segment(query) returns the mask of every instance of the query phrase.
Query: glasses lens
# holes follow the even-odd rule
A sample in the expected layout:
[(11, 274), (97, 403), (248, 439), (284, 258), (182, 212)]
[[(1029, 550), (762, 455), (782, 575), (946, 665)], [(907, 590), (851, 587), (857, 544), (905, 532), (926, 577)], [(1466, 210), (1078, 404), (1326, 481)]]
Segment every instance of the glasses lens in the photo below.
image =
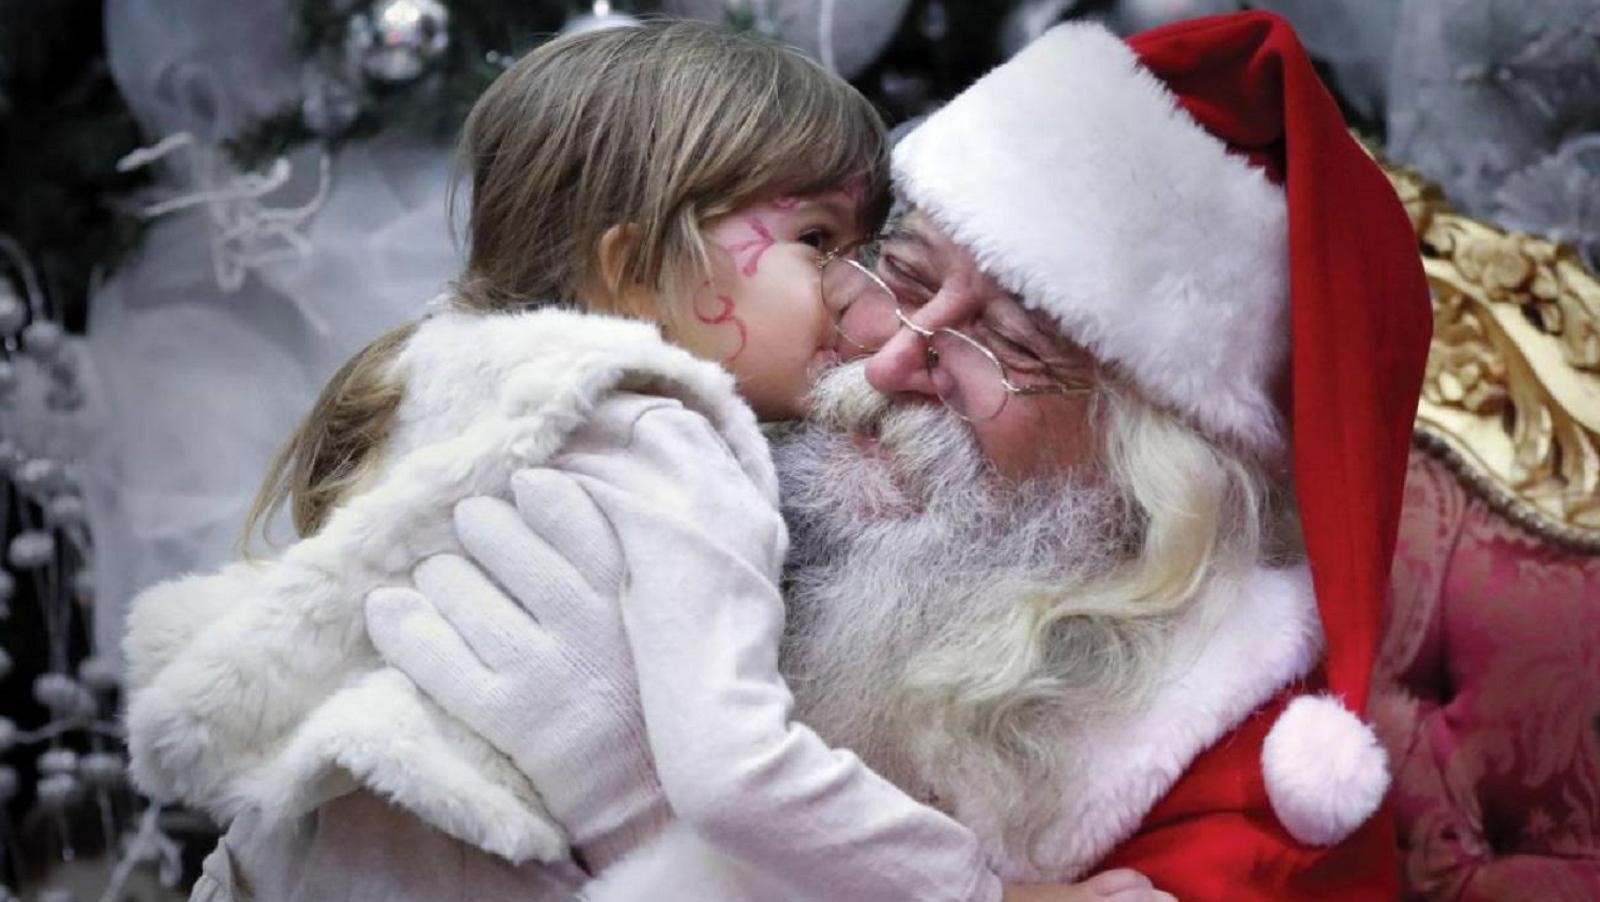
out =
[(822, 272), (822, 299), (840, 333), (848, 342), (862, 350), (875, 350), (887, 342), (899, 328), (894, 295), (856, 260), (839, 257), (828, 264)]
[(997, 416), (1007, 400), (1008, 394), (1004, 384), (1004, 372), (996, 361), (969, 338), (949, 330), (943, 330), (936, 333), (930, 341), (931, 353), (928, 358), (929, 376), (942, 402), (959, 416), (970, 421), (980, 422)]

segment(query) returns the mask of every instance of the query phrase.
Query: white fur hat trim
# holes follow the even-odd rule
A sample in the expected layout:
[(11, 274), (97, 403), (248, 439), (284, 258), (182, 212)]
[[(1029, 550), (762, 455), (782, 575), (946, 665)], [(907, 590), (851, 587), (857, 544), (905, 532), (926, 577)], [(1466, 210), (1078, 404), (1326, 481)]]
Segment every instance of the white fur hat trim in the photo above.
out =
[(907, 199), (976, 256), (981, 266), (1032, 307), (1049, 313), (1069, 336), (1101, 360), (1116, 365), (1148, 395), (1245, 450), (1269, 457), (1283, 452), (1283, 430), (1270, 388), (1288, 355), (1287, 213), (1283, 190), (1182, 111), (1165, 85), (1140, 65), (1131, 49), (1098, 24), (1071, 23), (1056, 27), (935, 113), (897, 145), (892, 157), (896, 183)]

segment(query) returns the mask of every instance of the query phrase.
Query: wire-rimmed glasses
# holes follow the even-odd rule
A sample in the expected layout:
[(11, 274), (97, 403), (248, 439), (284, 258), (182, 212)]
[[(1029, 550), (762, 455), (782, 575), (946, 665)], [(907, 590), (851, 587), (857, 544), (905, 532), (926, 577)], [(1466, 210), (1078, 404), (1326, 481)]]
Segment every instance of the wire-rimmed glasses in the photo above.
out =
[[(923, 340), (923, 360), (929, 380), (941, 402), (962, 420), (980, 423), (1000, 415), (1011, 395), (1074, 394), (1090, 391), (1089, 384), (1069, 384), (1059, 380), (1043, 385), (1017, 385), (998, 356), (981, 342), (960, 330), (949, 328), (928, 329), (912, 321), (897, 295), (861, 258), (861, 249), (852, 252), (827, 254), (820, 262), (823, 302), (841, 339), (858, 350), (871, 354), (884, 346), (901, 328), (909, 329)], [(958, 378), (958, 374), (984, 373), (986, 367), (995, 378)]]

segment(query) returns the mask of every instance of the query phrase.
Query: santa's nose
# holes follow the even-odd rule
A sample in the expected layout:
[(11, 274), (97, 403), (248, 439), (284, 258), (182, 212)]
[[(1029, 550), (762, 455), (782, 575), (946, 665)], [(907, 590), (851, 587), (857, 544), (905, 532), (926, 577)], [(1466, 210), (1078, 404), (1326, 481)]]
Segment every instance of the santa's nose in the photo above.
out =
[(924, 395), (929, 399), (937, 399), (937, 394), (928, 370), (926, 340), (909, 329), (902, 329), (890, 338), (886, 344), (867, 359), (865, 373), (868, 383), (879, 392), (889, 396), (909, 394)]

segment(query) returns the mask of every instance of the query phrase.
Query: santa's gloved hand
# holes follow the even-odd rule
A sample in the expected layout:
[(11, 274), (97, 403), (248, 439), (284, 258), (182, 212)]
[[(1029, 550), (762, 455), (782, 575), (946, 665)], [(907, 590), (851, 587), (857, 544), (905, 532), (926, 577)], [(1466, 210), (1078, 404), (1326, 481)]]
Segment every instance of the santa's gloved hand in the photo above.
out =
[[(620, 552), (603, 517), (580, 488), (556, 472), (529, 469), (512, 478), (516, 506), (481, 496), (462, 501), (455, 509), (456, 534), (473, 561), (446, 554), (428, 559), (412, 573), (417, 589), (385, 588), (370, 593), (366, 602), (368, 633), (384, 658), (415, 681), (424, 692), (507, 755), (525, 773), (593, 870), (601, 870), (659, 830), (669, 814), (649, 756), (637, 697), (636, 678), (615, 601), (621, 572)], [(537, 601), (527, 610), (518, 601)]]

